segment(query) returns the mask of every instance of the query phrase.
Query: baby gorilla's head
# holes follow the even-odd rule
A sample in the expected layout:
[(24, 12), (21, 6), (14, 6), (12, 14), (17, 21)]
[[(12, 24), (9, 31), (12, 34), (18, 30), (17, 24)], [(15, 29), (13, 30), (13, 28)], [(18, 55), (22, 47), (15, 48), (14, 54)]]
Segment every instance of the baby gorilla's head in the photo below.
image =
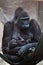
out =
[(9, 48), (12, 49), (16, 47), (17, 45), (16, 41), (17, 40), (13, 39), (9, 42)]

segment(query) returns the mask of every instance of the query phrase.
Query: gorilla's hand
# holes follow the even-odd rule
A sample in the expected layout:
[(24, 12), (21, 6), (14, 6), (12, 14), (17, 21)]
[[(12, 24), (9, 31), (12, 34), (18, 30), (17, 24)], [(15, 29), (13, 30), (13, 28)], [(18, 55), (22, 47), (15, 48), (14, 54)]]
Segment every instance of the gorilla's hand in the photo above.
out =
[(29, 47), (26, 45), (22, 46), (21, 47), (17, 54), (21, 56), (22, 57), (23, 57), (27, 54)]
[(18, 55), (22, 56), (20, 57), (25, 57), (25, 56), (29, 54), (27, 53), (33, 53), (34, 52), (37, 45), (37, 43), (30, 43), (28, 44), (27, 44), (23, 46), (22, 45), (19, 51), (18, 50)]

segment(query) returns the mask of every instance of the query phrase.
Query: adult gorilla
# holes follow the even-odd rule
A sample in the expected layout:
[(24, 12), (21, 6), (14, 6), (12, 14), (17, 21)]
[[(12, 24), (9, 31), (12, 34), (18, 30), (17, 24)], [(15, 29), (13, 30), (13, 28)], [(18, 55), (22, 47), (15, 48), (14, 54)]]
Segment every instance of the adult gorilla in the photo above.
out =
[[(29, 55), (33, 54), (38, 43), (39, 38), (40, 40), (41, 31), (39, 26), (36, 21), (37, 20), (31, 19), (31, 21), (27, 13), (28, 12), (25, 12), (22, 8), (22, 12), (21, 9), (19, 8), (21, 13), (20, 13), (21, 14), (15, 17), (17, 20), (17, 21), (16, 25), (14, 21), (10, 22), (8, 22), (4, 25), (4, 29), (2, 43), (2, 50), (3, 52), (8, 58), (10, 60), (13, 62), (17, 63), (21, 65), (25, 65), (26, 64), (25, 63), (20, 63), (23, 59)], [(30, 62), (26, 63), (27, 64), (31, 64), (30, 65), (34, 62), (32, 61), (28, 61)], [(19, 12), (19, 10), (17, 11)], [(34, 63), (34, 64), (35, 64), (36, 63)]]

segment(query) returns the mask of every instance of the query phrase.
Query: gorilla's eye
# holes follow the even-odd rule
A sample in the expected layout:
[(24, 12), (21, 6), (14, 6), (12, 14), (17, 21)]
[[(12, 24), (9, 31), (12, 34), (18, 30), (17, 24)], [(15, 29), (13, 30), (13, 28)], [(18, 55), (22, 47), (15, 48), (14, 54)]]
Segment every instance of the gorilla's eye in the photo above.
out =
[(24, 20), (23, 19), (22, 24), (28, 25), (26, 24), (29, 24), (29, 20)]

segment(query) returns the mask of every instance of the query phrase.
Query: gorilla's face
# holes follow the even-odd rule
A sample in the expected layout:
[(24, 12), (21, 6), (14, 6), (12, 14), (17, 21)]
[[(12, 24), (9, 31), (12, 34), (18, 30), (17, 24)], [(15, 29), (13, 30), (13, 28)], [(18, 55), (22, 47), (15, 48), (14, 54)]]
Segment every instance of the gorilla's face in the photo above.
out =
[(25, 31), (29, 29), (30, 25), (30, 23), (29, 18), (25, 17), (26, 18), (21, 18), (19, 21), (18, 25), (20, 29), (20, 30)]
[(24, 29), (28, 29), (29, 28), (29, 24), (28, 19), (24, 19), (26, 20), (22, 20), (21, 27)]

